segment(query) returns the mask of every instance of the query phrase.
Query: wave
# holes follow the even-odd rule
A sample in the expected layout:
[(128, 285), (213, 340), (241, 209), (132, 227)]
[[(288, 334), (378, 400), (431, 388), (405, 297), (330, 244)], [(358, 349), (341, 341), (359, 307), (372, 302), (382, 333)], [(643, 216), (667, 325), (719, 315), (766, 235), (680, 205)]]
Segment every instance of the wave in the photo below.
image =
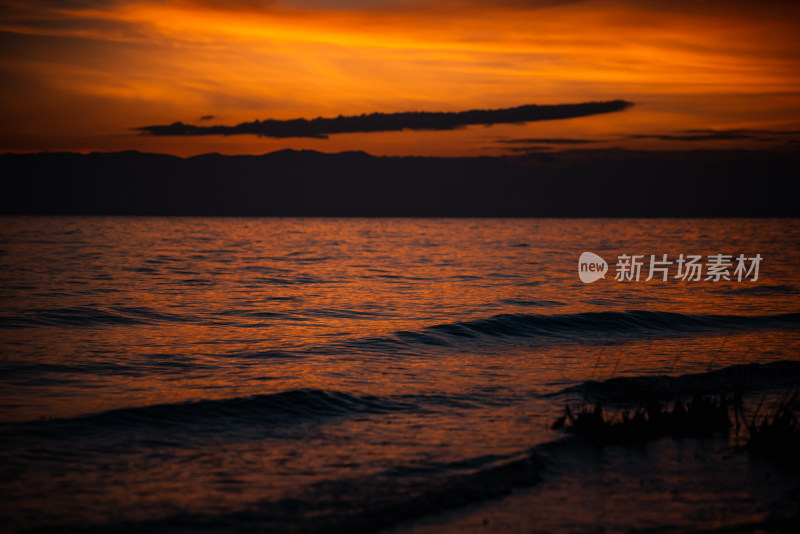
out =
[(778, 285), (759, 285), (751, 287), (747, 286), (739, 288), (734, 288), (718, 289), (714, 291), (715, 293), (726, 294), (732, 294), (757, 297), (770, 296), (793, 295), (800, 294), (800, 289), (792, 285), (784, 284)]
[(510, 305), (534, 307), (554, 307), (565, 306), (567, 303), (551, 300), (531, 300), (512, 298), (505, 299), (501, 299), (498, 303), (505, 305)]
[(660, 337), (699, 333), (708, 333), (755, 329), (800, 329), (800, 313), (790, 313), (754, 316), (687, 314), (672, 312), (632, 310), (623, 312), (614, 311), (548, 315), (532, 314), (500, 314), (488, 318), (442, 324), (426, 327), (416, 331), (398, 331), (391, 335), (363, 340), (358, 342), (375, 345), (415, 345), (458, 346), (467, 340), (478, 341), (487, 339), (532, 338), (554, 341), (587, 341), (637, 337)]
[(183, 429), (189, 431), (208, 428), (235, 428), (264, 423), (279, 426), (301, 420), (352, 415), (381, 414), (419, 409), (417, 405), (410, 400), (384, 398), (370, 395), (360, 395), (334, 391), (314, 389), (297, 389), (267, 394), (223, 399), (180, 402), (118, 409), (65, 419), (52, 419), (9, 424), (21, 431), (32, 430), (38, 433), (51, 431), (77, 434), (83, 431), (100, 430), (104, 432), (122, 430), (135, 432), (145, 429)]
[[(595, 460), (597, 447), (570, 437), (505, 454), (490, 454), (438, 462), (401, 464), (382, 472), (328, 479), (298, 487), (297, 491), (276, 499), (259, 501), (242, 510), (190, 512), (180, 512), (165, 518), (122, 521), (111, 519), (109, 523), (85, 524), (62, 524), (36, 529), (41, 532), (142, 532), (205, 531), (215, 525), (227, 531), (302, 532), (377, 532), (407, 520), (506, 495), (516, 488), (533, 486), (546, 477), (560, 474), (559, 467), (570, 469), (575, 458), (584, 455)], [(141, 427), (164, 426), (171, 429), (189, 424), (194, 426), (220, 420), (235, 427), (242, 421), (273, 421), (300, 417), (337, 416), (416, 410), (428, 404), (448, 406), (461, 397), (433, 396), (380, 397), (315, 389), (301, 389), (248, 397), (170, 404), (110, 411), (68, 420), (69, 424), (87, 424), (115, 432), (115, 425)], [(736, 365), (712, 372), (672, 377), (632, 377), (585, 383), (559, 393), (576, 393), (598, 385), (607, 396), (621, 388), (629, 400), (638, 391), (650, 391), (666, 380), (665, 393), (720, 390), (741, 386), (741, 379), (750, 380), (749, 387), (775, 387), (779, 384), (800, 383), (800, 362), (779, 361), (765, 364)], [(163, 445), (152, 433), (144, 433), (147, 439)], [(211, 432), (201, 434), (205, 438), (216, 436)]]
[(181, 512), (160, 519), (115, 521), (104, 523), (71, 523), (37, 527), (36, 532), (130, 533), (139, 532), (164, 533), (179, 531), (204, 532), (210, 529), (235, 532), (247, 531), (296, 533), (377, 532), (412, 519), (507, 495), (515, 488), (530, 487), (541, 481), (551, 455), (558, 454), (561, 442), (539, 446), (516, 454), (479, 457), (442, 465), (438, 475), (426, 470), (407, 469), (396, 472), (334, 480), (324, 480), (304, 487), (295, 494), (275, 500), (260, 501), (242, 510), (227, 511)]
[(572, 438), (541, 444), (519, 452), (502, 455), (487, 455), (446, 463), (427, 469), (401, 467), (392, 472), (317, 482), (304, 487), (296, 493), (276, 500), (263, 500), (250, 505), (246, 509), (229, 511), (179, 512), (163, 518), (88, 524), (84, 523), (62, 524), (37, 528), (37, 532), (106, 532), (131, 533), (138, 532), (165, 533), (177, 531), (200, 532), (211, 530), (303, 533), (307, 534), (339, 532), (380, 532), (412, 520), (503, 497), (518, 489), (530, 488), (553, 476), (559, 476), (578, 457), (596, 457), (596, 449)]
[[(457, 346), (468, 340), (515, 338), (539, 338), (545, 340), (588, 340), (636, 337), (657, 337), (697, 333), (709, 333), (745, 329), (800, 329), (800, 312), (754, 316), (693, 314), (659, 311), (630, 310), (560, 314), (502, 314), (484, 318), (428, 326), (414, 331), (398, 331), (386, 336), (358, 340), (357, 344)], [(220, 312), (218, 317), (168, 313), (146, 307), (120, 306), (110, 307), (74, 306), (57, 308), (22, 310), (15, 314), (0, 315), (0, 329), (46, 326), (79, 327), (187, 323), (252, 327), (252, 320), (304, 321), (316, 317), (327, 317), (356, 319), (393, 316), (388, 312), (367, 311), (331, 308), (322, 308), (289, 314), (284, 311), (249, 309), (237, 309)], [(542, 307), (563, 305), (555, 301), (516, 301), (518, 305), (538, 306)], [(229, 321), (239, 318), (244, 319), (236, 324)]]
[(254, 351), (249, 351), (233, 352), (226, 355), (231, 358), (260, 360), (285, 359), (294, 359), (301, 358), (302, 356), (294, 352), (279, 350), (258, 350)]
[(713, 371), (675, 376), (660, 375), (652, 376), (618, 377), (603, 381), (589, 381), (545, 396), (577, 395), (589, 402), (632, 404), (655, 400), (665, 400), (705, 394), (750, 393), (800, 387), (800, 361), (789, 361), (784, 360), (762, 364), (756, 363), (734, 365)]
[(89, 306), (73, 306), (56, 308), (25, 310), (14, 316), (4, 315), (0, 317), (0, 328), (20, 328), (38, 326), (68, 326), (79, 327), (129, 325), (145, 325), (164, 322), (193, 322), (189, 317), (159, 312), (147, 307), (117, 306), (106, 309)]

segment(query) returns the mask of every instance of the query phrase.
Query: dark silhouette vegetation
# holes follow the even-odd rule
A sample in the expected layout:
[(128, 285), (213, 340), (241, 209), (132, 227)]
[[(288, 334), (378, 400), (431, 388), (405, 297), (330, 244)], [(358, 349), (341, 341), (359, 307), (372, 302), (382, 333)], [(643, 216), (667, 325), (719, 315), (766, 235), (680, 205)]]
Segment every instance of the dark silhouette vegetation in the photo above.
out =
[(741, 404), (737, 408), (737, 420), (746, 421), (748, 440), (746, 446), (751, 453), (764, 457), (777, 459), (792, 464), (796, 467), (800, 467), (800, 416), (800, 392), (794, 391), (781, 399), (772, 410), (763, 411), (763, 404), (759, 406), (748, 420), (741, 411)]
[(606, 410), (602, 404), (582, 405), (574, 409), (567, 404), (564, 413), (551, 425), (554, 430), (565, 429), (577, 435), (587, 437), (602, 443), (616, 444), (643, 441), (660, 437), (700, 437), (716, 435), (727, 435), (731, 428), (736, 428), (736, 437), (740, 439), (740, 430), (744, 429), (742, 446), (752, 454), (798, 467), (800, 463), (800, 393), (795, 391), (782, 397), (769, 409), (763, 409), (763, 401), (748, 418), (743, 407), (742, 394), (695, 395), (688, 401), (680, 399), (675, 400), (671, 408), (667, 402), (652, 400), (632, 411), (624, 409), (621, 414)]
[(622, 442), (651, 439), (663, 436), (704, 436), (727, 432), (732, 427), (728, 409), (736, 403), (733, 397), (722, 395), (713, 396), (697, 395), (688, 401), (676, 400), (670, 409), (668, 404), (653, 400), (633, 411), (625, 410), (618, 416), (604, 410), (603, 404), (583, 405), (576, 409), (571, 409), (569, 405), (565, 405), (565, 414), (553, 423), (552, 429), (567, 428), (577, 434), (590, 436), (611, 442)]

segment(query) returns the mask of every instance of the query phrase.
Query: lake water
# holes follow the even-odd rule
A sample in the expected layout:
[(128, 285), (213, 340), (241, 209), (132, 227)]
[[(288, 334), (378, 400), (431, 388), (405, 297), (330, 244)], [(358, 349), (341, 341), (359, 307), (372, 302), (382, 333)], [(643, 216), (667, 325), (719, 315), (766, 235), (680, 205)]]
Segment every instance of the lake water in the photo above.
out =
[[(741, 363), (754, 393), (800, 383), (800, 220), (426, 219), (311, 219), (3, 217), (0, 224), (0, 518), (11, 532), (34, 528), (218, 531), (261, 529), (290, 532), (378, 530), (402, 519), (493, 496), (492, 483), (501, 483), (532, 448), (561, 438), (550, 426), (572, 394), (588, 383), (620, 378), (609, 391), (624, 400), (654, 376), (711, 373), (715, 380), (743, 380)], [(578, 276), (578, 257), (589, 250), (609, 262), (607, 278), (585, 285)], [(641, 280), (614, 280), (619, 256), (643, 255)], [(698, 281), (676, 279), (679, 256), (701, 255), (705, 270)], [(730, 280), (707, 280), (709, 255), (731, 255)], [(647, 282), (651, 254), (672, 261), (666, 282), (658, 274)], [(760, 255), (759, 275), (735, 272), (740, 253), (747, 260)]]

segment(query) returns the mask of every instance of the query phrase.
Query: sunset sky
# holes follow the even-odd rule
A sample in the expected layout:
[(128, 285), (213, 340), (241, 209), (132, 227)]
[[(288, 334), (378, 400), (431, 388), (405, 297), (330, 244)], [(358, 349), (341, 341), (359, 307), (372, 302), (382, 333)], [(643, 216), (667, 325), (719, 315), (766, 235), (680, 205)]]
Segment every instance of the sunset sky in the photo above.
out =
[[(260, 154), (286, 148), (326, 151), (363, 150), (376, 155), (493, 155), (568, 148), (618, 147), (672, 149), (719, 147), (797, 149), (800, 136), (800, 2), (621, 0), (471, 0), (428, 2), (409, 0), (119, 0), (11, 1), (0, 1), (0, 151), (112, 151), (132, 149), (185, 156), (205, 153)], [(252, 135), (151, 135), (137, 128), (180, 122), (197, 126), (234, 125), (246, 122), (418, 111), (439, 112), (510, 108), (531, 104), (568, 104), (620, 100), (635, 104), (625, 110), (570, 119), (518, 124), (474, 125), (451, 130), (332, 134), (324, 138), (275, 138)]]

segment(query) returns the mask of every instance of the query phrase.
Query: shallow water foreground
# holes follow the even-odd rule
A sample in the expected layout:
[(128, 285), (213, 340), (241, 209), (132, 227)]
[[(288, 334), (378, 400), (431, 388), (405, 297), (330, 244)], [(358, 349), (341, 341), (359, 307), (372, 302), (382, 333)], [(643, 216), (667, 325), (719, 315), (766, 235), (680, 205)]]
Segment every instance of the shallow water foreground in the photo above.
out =
[[(658, 508), (645, 503), (630, 529), (646, 528), (651, 512), (664, 511), (658, 525), (704, 526), (752, 507), (740, 521), (758, 523), (781, 507), (757, 491), (738, 499), (692, 479), (693, 454), (716, 456), (700, 442), (654, 442), (635, 454), (567, 448), (543, 458), (539, 446), (552, 447), (564, 434), (549, 427), (568, 402), (640, 403), (655, 392), (665, 396), (751, 391), (752, 398), (800, 386), (800, 220), (281, 219), (6, 217), (0, 226), (0, 525), (8, 531), (169, 532), (376, 532), (407, 520), (498, 498), (512, 488), (529, 487), (543, 499), (587, 487), (582, 523), (614, 526), (633, 514), (638, 497), (661, 501)], [(762, 257), (758, 278), (695, 280), (669, 279), (614, 280), (614, 261), (624, 255), (665, 255)], [(579, 276), (578, 259), (587, 250), (610, 261), (607, 279), (584, 285)], [(536, 508), (547, 517), (575, 518), (568, 501), (552, 497), (554, 504)], [(698, 515), (684, 501), (695, 491), (705, 496), (709, 516)], [(675, 469), (654, 477), (667, 483), (638, 486), (641, 476), (670, 466)], [(724, 487), (747, 488), (746, 468)], [(710, 464), (726, 475), (735, 455)], [(615, 455), (640, 459), (629, 465), (614, 461)]]
[(488, 502), (421, 519), (387, 530), (385, 534), (484, 533), (626, 533), (633, 532), (672, 533), (707, 532), (797, 532), (800, 522), (800, 479), (797, 471), (767, 460), (751, 458), (745, 451), (732, 449), (725, 439), (685, 439), (664, 438), (641, 444), (598, 447), (586, 442), (573, 441), (552, 452), (541, 482), (529, 488), (517, 488), (510, 495)]

